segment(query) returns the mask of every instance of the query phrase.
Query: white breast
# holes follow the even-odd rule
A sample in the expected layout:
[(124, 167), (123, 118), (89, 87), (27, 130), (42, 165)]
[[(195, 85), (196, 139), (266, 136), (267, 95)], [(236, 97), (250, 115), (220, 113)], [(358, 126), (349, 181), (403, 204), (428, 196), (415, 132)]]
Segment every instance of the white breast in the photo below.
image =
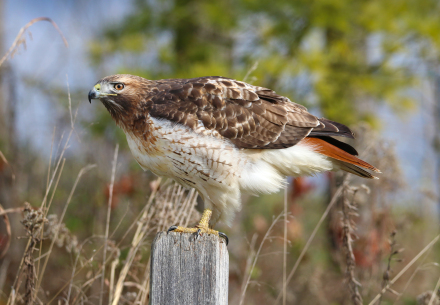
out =
[(214, 213), (213, 217), (230, 223), (236, 211), (240, 209), (240, 192), (244, 191), (252, 194), (276, 192), (283, 187), (286, 176), (310, 175), (319, 172), (333, 169), (332, 162), (326, 157), (301, 144), (285, 149), (241, 149), (237, 149), (231, 141), (221, 138), (218, 133), (206, 129), (201, 125), (194, 131), (185, 126), (161, 119), (149, 118), (151, 133), (149, 137), (155, 141), (146, 142), (126, 130), (127, 141), (134, 157), (144, 170), (150, 170), (157, 175), (172, 178), (184, 186), (196, 188), (204, 199), (206, 207), (213, 209)]

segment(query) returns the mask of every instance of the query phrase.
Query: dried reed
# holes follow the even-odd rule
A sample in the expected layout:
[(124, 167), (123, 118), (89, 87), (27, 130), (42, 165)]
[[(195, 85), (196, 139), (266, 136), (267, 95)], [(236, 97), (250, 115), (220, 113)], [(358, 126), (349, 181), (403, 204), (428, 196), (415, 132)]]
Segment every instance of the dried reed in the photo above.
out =
[[(359, 291), (359, 287), (362, 285), (355, 279), (355, 268), (356, 264), (352, 246), (353, 240), (352, 235), (354, 237), (356, 228), (354, 221), (352, 217), (354, 216), (358, 216), (356, 207), (354, 201), (355, 195), (358, 189), (356, 188), (349, 187), (347, 183), (344, 183), (343, 187), (342, 204), (342, 237), (343, 249), (345, 253), (346, 273), (346, 278), (350, 292), (353, 304), (358, 305), (362, 305), (363, 301), (362, 297)], [(352, 193), (352, 198), (351, 203), (349, 199), (348, 199), (349, 193)]]

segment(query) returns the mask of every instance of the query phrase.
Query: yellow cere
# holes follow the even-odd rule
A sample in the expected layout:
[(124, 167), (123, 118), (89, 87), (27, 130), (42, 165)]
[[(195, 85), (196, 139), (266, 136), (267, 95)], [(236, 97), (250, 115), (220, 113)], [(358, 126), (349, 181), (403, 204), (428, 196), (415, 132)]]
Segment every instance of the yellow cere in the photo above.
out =
[(97, 84), (93, 87), (97, 90), (95, 91), (99, 91), (99, 96), (117, 96), (117, 94), (105, 93), (100, 92), (101, 88), (101, 85), (99, 84)]

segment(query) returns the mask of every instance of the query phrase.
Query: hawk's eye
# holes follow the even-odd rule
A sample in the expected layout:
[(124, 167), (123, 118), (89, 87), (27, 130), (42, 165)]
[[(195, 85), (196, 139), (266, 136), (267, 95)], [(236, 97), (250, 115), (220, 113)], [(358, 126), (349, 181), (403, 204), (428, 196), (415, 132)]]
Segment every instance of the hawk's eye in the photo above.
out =
[(115, 84), (114, 87), (116, 90), (122, 90), (124, 87), (125, 86), (121, 83), (117, 83), (119, 84)]

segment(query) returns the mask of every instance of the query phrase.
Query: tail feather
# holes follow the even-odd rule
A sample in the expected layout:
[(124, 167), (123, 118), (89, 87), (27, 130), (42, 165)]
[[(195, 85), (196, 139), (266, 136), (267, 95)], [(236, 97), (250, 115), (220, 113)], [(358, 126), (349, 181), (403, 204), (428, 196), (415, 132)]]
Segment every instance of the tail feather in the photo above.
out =
[[(333, 146), (334, 146), (354, 156), (358, 156), (358, 152), (350, 145), (346, 143), (340, 141), (332, 137), (328, 136), (319, 136), (318, 138), (323, 141), (327, 142)], [(311, 137), (313, 136), (308, 136)]]
[(362, 177), (369, 178), (376, 178), (370, 174), (366, 171), (361, 168), (363, 168), (380, 173), (378, 169), (366, 162), (358, 158), (344, 150), (336, 146), (332, 145), (331, 141), (327, 141), (319, 138), (320, 137), (307, 137), (300, 142), (309, 146), (316, 152), (322, 154), (336, 160), (333, 162), (342, 170), (349, 172)]
[(357, 166), (350, 163), (345, 162), (337, 160), (334, 160), (333, 163), (342, 170), (353, 174), (364, 178), (373, 179), (378, 179), (378, 177), (374, 176), (365, 170)]

